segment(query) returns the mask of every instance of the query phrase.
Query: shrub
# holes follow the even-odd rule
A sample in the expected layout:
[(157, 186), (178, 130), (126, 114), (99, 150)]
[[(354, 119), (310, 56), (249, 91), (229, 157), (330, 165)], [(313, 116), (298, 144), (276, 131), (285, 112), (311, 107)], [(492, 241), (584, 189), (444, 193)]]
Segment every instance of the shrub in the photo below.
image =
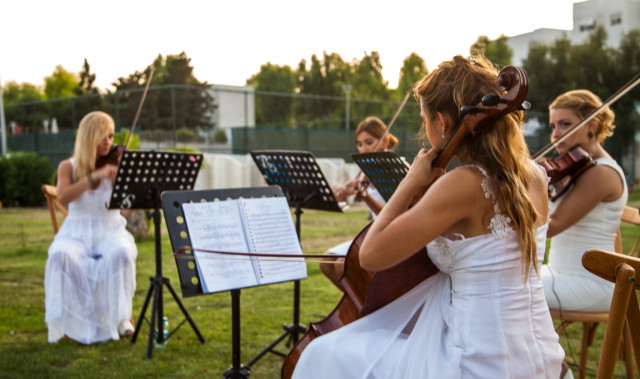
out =
[(191, 130), (185, 127), (181, 128), (176, 131), (176, 137), (177, 141), (182, 142), (188, 142), (192, 141), (195, 137), (195, 133)]
[(51, 165), (48, 157), (44, 156), (39, 157), (36, 153), (28, 153), (21, 152), (9, 154), (0, 158), (0, 201), (9, 206), (43, 206), (45, 199), (41, 191), (41, 185), (49, 183), (52, 177), (54, 171)]
[(214, 142), (217, 143), (227, 143), (228, 141), (226, 130), (222, 129), (217, 129), (214, 135)]

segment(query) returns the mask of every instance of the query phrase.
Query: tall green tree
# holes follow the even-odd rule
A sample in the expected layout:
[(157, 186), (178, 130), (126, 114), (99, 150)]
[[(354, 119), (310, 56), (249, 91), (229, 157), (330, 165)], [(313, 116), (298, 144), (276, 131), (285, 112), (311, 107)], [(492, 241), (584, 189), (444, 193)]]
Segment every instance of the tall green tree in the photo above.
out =
[(336, 53), (327, 54), (325, 51), (321, 60), (316, 55), (312, 55), (309, 69), (304, 59), (300, 62), (296, 73), (298, 90), (301, 95), (308, 95), (302, 97), (301, 102), (296, 105), (296, 117), (309, 127), (339, 127), (336, 121), (343, 118), (344, 106), (342, 98), (346, 95), (342, 88), (346, 85), (351, 85), (350, 80), (351, 67)]
[(46, 99), (52, 99), (57, 98), (74, 96), (79, 86), (79, 80), (76, 74), (68, 71), (62, 66), (58, 64), (51, 76), (45, 77), (45, 86), (44, 91)]
[(91, 72), (90, 65), (85, 57), (82, 68), (79, 74), (79, 78), (80, 78), (78, 87), (76, 89), (76, 94), (80, 95), (89, 94), (98, 94), (98, 89), (94, 85), (96, 78), (96, 74)]
[[(614, 65), (613, 70), (614, 75), (608, 79), (616, 82), (616, 88), (623, 86), (640, 72), (640, 29), (636, 29), (623, 36), (619, 47), (614, 54)], [(625, 146), (630, 146), (635, 140), (635, 134), (640, 128), (640, 115), (638, 111), (640, 108), (640, 88), (636, 87), (619, 99), (613, 107), (616, 113), (616, 129), (615, 133), (619, 135), (621, 140), (625, 142)]]
[(491, 40), (486, 36), (479, 36), (476, 42), (470, 46), (470, 55), (480, 54), (484, 56), (500, 67), (510, 65), (513, 55), (513, 51), (508, 44), (508, 37), (501, 35), (495, 40)]
[(293, 127), (293, 95), (296, 88), (296, 79), (295, 74), (289, 65), (280, 66), (269, 63), (260, 66), (260, 72), (251, 76), (247, 81), (247, 84), (252, 85), (256, 91), (255, 105), (256, 113), (256, 124), (262, 126), (280, 126)]
[(398, 84), (394, 98), (396, 100), (401, 100), (407, 91), (411, 90), (414, 84), (423, 77), (429, 73), (427, 66), (423, 58), (414, 52), (412, 52), (409, 56), (404, 59), (400, 72)]
[(149, 130), (154, 129), (175, 130), (183, 128), (192, 129), (202, 128), (207, 129), (213, 127), (214, 123), (210, 117), (210, 112), (215, 109), (215, 105), (205, 83), (201, 83), (193, 75), (193, 68), (190, 64), (191, 59), (183, 52), (177, 55), (157, 56), (153, 63), (141, 72), (137, 71), (125, 78), (121, 77), (113, 84), (117, 91), (115, 95), (119, 106), (118, 125), (129, 127), (128, 123), (132, 121), (139, 106), (146, 83), (152, 65), (155, 70), (145, 102), (139, 117), (138, 125)]
[(77, 97), (75, 104), (76, 113), (81, 116), (89, 112), (96, 110), (103, 110), (101, 97), (98, 90), (95, 86), (96, 74), (91, 72), (90, 65), (85, 57), (79, 76), (80, 80), (78, 86), (75, 90)]
[(523, 66), (528, 75), (530, 84), (528, 98), (531, 104), (531, 110), (528, 115), (537, 119), (540, 123), (546, 123), (548, 119), (548, 106), (555, 97), (559, 94), (573, 88), (569, 78), (571, 65), (570, 62), (570, 56), (571, 44), (569, 39), (565, 37), (557, 40), (551, 45), (533, 42), (530, 46), (527, 58), (523, 59)]

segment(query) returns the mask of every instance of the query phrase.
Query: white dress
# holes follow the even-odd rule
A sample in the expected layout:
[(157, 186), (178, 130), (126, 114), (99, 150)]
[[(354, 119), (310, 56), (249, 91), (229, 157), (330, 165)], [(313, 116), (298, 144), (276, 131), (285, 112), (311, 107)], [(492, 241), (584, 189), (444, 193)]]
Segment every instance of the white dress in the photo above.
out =
[(137, 253), (134, 237), (126, 230), (126, 219), (121, 215), (119, 210), (108, 210), (105, 205), (111, 194), (112, 183), (108, 180), (101, 180), (99, 187), (95, 190), (88, 190), (68, 205), (68, 214), (48, 250), (48, 257), (45, 269), (45, 320), (48, 326), (48, 342), (56, 342), (65, 335), (81, 343), (86, 344), (119, 339), (118, 325), (121, 321), (130, 320), (132, 313), (132, 299), (136, 288), (135, 273), (135, 264)]
[[(615, 240), (620, 224), (623, 211), (628, 199), (628, 191), (623, 170), (615, 161), (607, 158), (600, 158), (595, 160), (596, 164), (609, 166), (615, 169), (619, 174), (623, 184), (623, 193), (617, 200), (610, 202), (601, 202), (585, 216), (569, 228), (555, 236), (551, 239), (548, 263), (542, 267), (541, 275), (548, 304), (550, 308), (571, 311), (605, 312), (609, 310), (613, 292), (614, 284), (591, 273), (582, 266), (582, 257), (585, 251), (592, 248), (599, 248), (615, 252)], [(550, 203), (550, 210), (552, 214), (567, 194)]]
[[(509, 219), (497, 213), (491, 220), (490, 233), (469, 238), (458, 236), (454, 238), (439, 237), (427, 245), (429, 255), (440, 271), (395, 301), (369, 315), (313, 340), (304, 350), (294, 372), (293, 378), (377, 378), (381, 379), (396, 378), (559, 378), (564, 354), (558, 340), (545, 300), (540, 279), (531, 267), (528, 280), (524, 281), (519, 246), (514, 232), (508, 225)], [(538, 257), (544, 254), (547, 224), (538, 228), (535, 233)], [(483, 184), (487, 198), (491, 196), (486, 179)]]

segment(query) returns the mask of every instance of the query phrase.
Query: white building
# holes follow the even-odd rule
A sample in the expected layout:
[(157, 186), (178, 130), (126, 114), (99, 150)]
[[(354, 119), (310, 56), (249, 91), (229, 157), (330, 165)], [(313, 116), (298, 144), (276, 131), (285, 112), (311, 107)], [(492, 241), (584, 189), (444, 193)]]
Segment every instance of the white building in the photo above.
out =
[(603, 26), (608, 36), (607, 45), (613, 48), (617, 48), (623, 36), (632, 30), (640, 28), (640, 0), (587, 0), (573, 4), (573, 30), (539, 29), (532, 32), (509, 37), (507, 42), (513, 51), (512, 64), (521, 66), (523, 59), (527, 57), (531, 42), (534, 41), (545, 44), (553, 44), (555, 40), (565, 36), (569, 38), (572, 45), (578, 45), (586, 42), (590, 33), (599, 26)]
[(254, 87), (249, 85), (245, 86), (212, 85), (209, 89), (210, 93), (214, 100), (214, 103), (217, 107), (211, 116), (215, 124), (216, 128), (223, 129), (227, 132), (227, 137), (231, 136), (229, 129), (233, 127), (242, 127), (244, 126), (255, 127), (255, 91)]

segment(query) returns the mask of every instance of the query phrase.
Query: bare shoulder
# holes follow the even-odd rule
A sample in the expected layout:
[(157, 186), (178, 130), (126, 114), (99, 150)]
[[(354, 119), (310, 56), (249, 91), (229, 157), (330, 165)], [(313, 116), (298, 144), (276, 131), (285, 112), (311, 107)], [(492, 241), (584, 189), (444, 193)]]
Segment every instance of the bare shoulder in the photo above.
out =
[(439, 190), (458, 199), (473, 198), (477, 195), (483, 196), (483, 192), (481, 191), (482, 181), (484, 180), (484, 176), (482, 172), (473, 166), (460, 166), (449, 171), (435, 182), (433, 186), (437, 186)]

